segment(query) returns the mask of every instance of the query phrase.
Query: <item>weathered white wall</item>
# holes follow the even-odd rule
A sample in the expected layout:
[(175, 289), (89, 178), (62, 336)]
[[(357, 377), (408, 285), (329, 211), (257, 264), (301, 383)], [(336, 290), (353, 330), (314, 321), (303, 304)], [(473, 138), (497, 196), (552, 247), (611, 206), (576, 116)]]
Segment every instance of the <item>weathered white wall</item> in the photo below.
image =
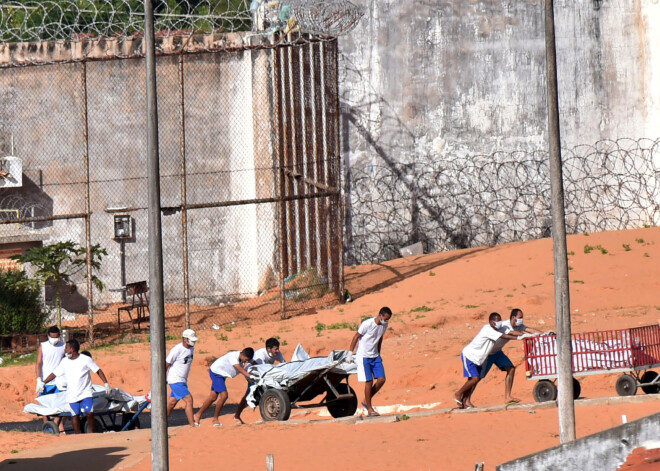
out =
[[(500, 1), (448, 0), (426, 2), (390, 0), (356, 1), (367, 11), (356, 29), (340, 40), (345, 75), (340, 83), (346, 120), (344, 154), (352, 162), (374, 158), (373, 145), (366, 142), (365, 133), (377, 144), (383, 146), (394, 162), (411, 159), (413, 155), (439, 156), (446, 152), (489, 153), (499, 150), (546, 148), (546, 91), (543, 4), (541, 0)], [(655, 0), (564, 0), (555, 2), (555, 6), (562, 144), (567, 147), (579, 144), (592, 144), (601, 139), (656, 137), (660, 128), (660, 40), (660, 4)]]

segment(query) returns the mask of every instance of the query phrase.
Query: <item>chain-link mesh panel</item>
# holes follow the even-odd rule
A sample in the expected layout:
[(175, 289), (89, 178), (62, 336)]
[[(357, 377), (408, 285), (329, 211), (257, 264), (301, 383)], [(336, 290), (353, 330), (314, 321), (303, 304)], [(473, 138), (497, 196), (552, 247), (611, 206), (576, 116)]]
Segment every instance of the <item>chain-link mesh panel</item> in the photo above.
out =
[[(167, 329), (177, 331), (184, 327), (206, 328), (240, 320), (295, 315), (335, 302), (341, 291), (341, 212), (339, 196), (336, 59), (336, 41), (318, 41), (291, 47), (157, 57), (157, 69), (165, 311)], [(103, 283), (103, 290), (91, 285), (85, 265), (77, 272), (62, 304), (65, 326), (88, 329), (89, 336), (103, 336), (148, 324), (148, 287), (136, 293), (135, 287), (149, 280), (145, 89), (145, 70), (142, 58), (52, 66), (1, 69), (0, 77), (8, 98), (2, 101), (2, 145), (5, 153), (12, 151), (24, 162), (24, 186), (0, 190), (0, 198), (9, 209), (22, 208), (3, 217), (18, 224), (1, 224), (2, 230), (23, 230), (20, 249), (70, 240), (82, 247), (97, 246), (105, 250), (100, 269), (92, 271)], [(47, 289), (46, 301), (54, 297)]]

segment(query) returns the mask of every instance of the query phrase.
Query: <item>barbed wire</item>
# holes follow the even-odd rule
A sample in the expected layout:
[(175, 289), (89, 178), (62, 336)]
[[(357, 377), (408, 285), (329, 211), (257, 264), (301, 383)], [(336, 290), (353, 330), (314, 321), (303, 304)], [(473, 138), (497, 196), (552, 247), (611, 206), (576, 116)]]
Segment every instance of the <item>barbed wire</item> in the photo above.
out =
[[(546, 237), (551, 235), (550, 192), (548, 159), (546, 151), (497, 152), (489, 155), (450, 156), (439, 159), (427, 156), (408, 164), (354, 164), (351, 168), (351, 185), (347, 254), (347, 263), (372, 263), (399, 257), (399, 249), (415, 242), (422, 242), (426, 253)], [(574, 233), (622, 229), (660, 224), (660, 139), (621, 139), (599, 141), (592, 145), (583, 145), (563, 150), (563, 162), (567, 232)]]
[[(171, 54), (182, 51), (211, 51), (249, 47), (266, 47), (285, 44), (333, 39), (352, 30), (363, 14), (363, 10), (347, 0), (173, 0), (154, 2), (154, 18), (158, 52)], [(66, 61), (67, 57), (49, 58), (52, 51), (41, 52), (33, 48), (28, 54), (16, 44), (54, 42), (82, 43), (89, 46), (71, 52), (70, 60), (81, 60), (89, 56), (104, 58), (138, 56), (142, 54), (142, 48), (133, 40), (142, 38), (144, 26), (144, 6), (141, 0), (12, 0), (0, 5), (0, 50), (5, 48), (4, 59), (0, 64), (7, 66), (9, 56), (21, 64)], [(225, 39), (208, 37), (228, 33), (244, 33)]]

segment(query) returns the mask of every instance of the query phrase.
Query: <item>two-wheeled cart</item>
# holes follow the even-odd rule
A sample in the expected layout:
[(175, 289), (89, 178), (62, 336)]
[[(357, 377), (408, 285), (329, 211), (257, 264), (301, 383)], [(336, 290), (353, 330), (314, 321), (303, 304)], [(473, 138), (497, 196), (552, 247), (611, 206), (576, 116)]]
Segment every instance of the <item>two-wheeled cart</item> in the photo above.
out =
[[(660, 324), (626, 329), (600, 331), (572, 334), (572, 370), (574, 376), (623, 372), (616, 382), (616, 391), (621, 396), (635, 395), (639, 387), (647, 394), (656, 394), (660, 392), (660, 375), (651, 369), (660, 367)], [(538, 402), (555, 400), (557, 396), (557, 388), (555, 382), (558, 374), (556, 360), (557, 355), (555, 334), (551, 333), (523, 339), (524, 345), (526, 375), (528, 380), (538, 380), (533, 390), (534, 399)], [(581, 391), (580, 382), (573, 377), (574, 398), (579, 398)]]

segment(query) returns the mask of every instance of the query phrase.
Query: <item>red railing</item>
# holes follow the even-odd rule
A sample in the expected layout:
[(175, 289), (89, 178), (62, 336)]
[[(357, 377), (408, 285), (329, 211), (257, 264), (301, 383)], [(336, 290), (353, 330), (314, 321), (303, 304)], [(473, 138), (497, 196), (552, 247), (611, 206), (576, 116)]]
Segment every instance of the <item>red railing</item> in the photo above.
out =
[[(572, 335), (572, 367), (574, 373), (602, 372), (638, 369), (660, 363), (660, 324), (642, 327), (625, 329), (578, 333)], [(552, 334), (524, 339), (525, 364), (528, 377), (557, 375), (556, 358), (556, 335)]]

